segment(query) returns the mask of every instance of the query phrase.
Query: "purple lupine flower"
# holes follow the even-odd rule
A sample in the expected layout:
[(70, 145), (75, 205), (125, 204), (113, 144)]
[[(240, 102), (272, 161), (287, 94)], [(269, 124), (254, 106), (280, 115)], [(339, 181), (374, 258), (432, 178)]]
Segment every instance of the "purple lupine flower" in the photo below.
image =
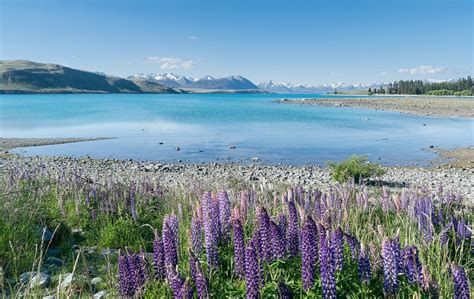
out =
[(234, 256), (235, 270), (235, 274), (242, 279), (245, 275), (245, 252), (244, 233), (242, 225), (240, 219), (236, 218), (238, 219), (234, 219), (233, 224), (234, 247)]
[(277, 218), (278, 218), (278, 225), (280, 228), (281, 232), (282, 232), (286, 235), (287, 226), (288, 222), (286, 214), (282, 213), (280, 213)]
[(362, 244), (359, 252), (358, 265), (358, 272), (360, 281), (363, 282), (367, 283), (370, 281), (371, 277), (371, 271), (370, 260), (367, 248), (363, 245)]
[(451, 272), (453, 277), (454, 287), (454, 298), (458, 299), (466, 299), (470, 298), (470, 291), (469, 282), (465, 271), (463, 267), (453, 264), (451, 266)]
[(273, 221), (271, 221), (270, 223), (271, 241), (273, 258), (280, 259), (284, 257), (286, 251), (285, 249), (286, 247), (284, 233), (278, 225)]
[(453, 228), (453, 223), (452, 221), (445, 225), (445, 227), (441, 230), (440, 235), (440, 243), (442, 247), (447, 246), (449, 239), (449, 233)]
[(354, 236), (348, 233), (344, 233), (344, 237), (349, 247), (351, 252), (351, 256), (354, 261), (357, 257), (358, 255), (359, 245), (360, 247), (358, 239)]
[(249, 193), (245, 191), (242, 191), (240, 195), (240, 211), (239, 216), (240, 214), (242, 224), (244, 224), (246, 223), (247, 211), (248, 209)]
[(174, 298), (179, 299), (183, 298), (182, 294), (181, 292), (184, 284), (184, 280), (176, 270), (176, 269), (171, 266), (167, 266), (167, 272), (169, 277), (168, 279), (169, 285), (172, 290)]
[(167, 223), (169, 226), (171, 230), (172, 234), (172, 236), (176, 245), (176, 247), (178, 247), (179, 239), (179, 221), (177, 217), (173, 212), (172, 214), (164, 215), (163, 223)]
[(332, 255), (329, 242), (326, 231), (324, 227), (320, 225), (318, 230), (319, 236), (319, 251), (320, 269), (322, 289), (323, 298), (336, 298), (336, 291), (335, 270), (333, 266)]
[(136, 220), (138, 218), (135, 203), (135, 195), (136, 193), (135, 186), (132, 182), (132, 184), (130, 187), (129, 195), (130, 197), (130, 210), (132, 218), (132, 219)]
[(331, 250), (333, 254), (333, 261), (335, 268), (335, 270), (341, 271), (343, 266), (343, 234), (340, 228), (338, 228), (332, 232), (331, 237)]
[(126, 256), (121, 254), (120, 250), (119, 252), (118, 261), (119, 285), (119, 291), (120, 295), (125, 296), (129, 296), (134, 295), (129, 293), (130, 291), (129, 287), (128, 274), (128, 266), (126, 260)]
[(217, 195), (219, 206), (220, 233), (222, 238), (222, 241), (227, 242), (229, 238), (230, 228), (231, 224), (230, 221), (231, 213), (230, 204), (227, 192), (225, 191), (220, 191)]
[(216, 210), (211, 206), (213, 205), (211, 197), (211, 194), (208, 192), (204, 194), (202, 201), (203, 213), (204, 236), (205, 238), (205, 243), (206, 255), (209, 269), (217, 268), (218, 264), (218, 253), (217, 249), (218, 241), (218, 227), (216, 223), (219, 220), (213, 216), (215, 216), (213, 210)]
[(384, 239), (382, 246), (383, 269), (384, 271), (384, 290), (386, 294), (396, 294), (398, 290), (398, 279), (400, 255), (400, 246), (399, 242), (398, 237), (393, 238), (388, 238)]
[(293, 297), (293, 295), (291, 291), (286, 284), (282, 281), (280, 281), (278, 285), (279, 294), (278, 298), (281, 299), (292, 299)]
[(148, 263), (146, 259), (146, 253), (142, 248), (140, 252), (140, 253), (136, 255), (135, 256), (135, 261), (137, 265), (138, 271), (138, 286), (140, 287), (144, 285), (148, 279), (149, 275), (148, 270)]
[(270, 219), (265, 208), (261, 207), (258, 211), (257, 214), (258, 228), (258, 232), (262, 255), (259, 257), (262, 259), (268, 261), (272, 259), (272, 247), (271, 236)]
[(261, 277), (259, 261), (258, 260), (255, 245), (251, 242), (246, 248), (245, 253), (245, 269), (246, 291), (246, 296), (248, 299), (259, 298), (259, 290), (261, 282)]
[(198, 255), (201, 253), (202, 249), (202, 222), (197, 213), (195, 212), (192, 218), (191, 223), (191, 243), (193, 252)]
[(138, 269), (135, 257), (135, 254), (128, 252), (127, 253), (126, 257), (125, 255), (126, 268), (128, 271), (128, 294), (129, 294), (133, 295), (138, 287), (139, 280), (138, 275)]
[(308, 216), (305, 221), (304, 226), (301, 232), (301, 246), (302, 268), (302, 276), (303, 288), (306, 290), (310, 289), (314, 283), (314, 275), (316, 256), (316, 244), (315, 240), (317, 236), (313, 228), (315, 226), (314, 222), (310, 216)]
[(175, 268), (178, 263), (177, 249), (177, 245), (175, 242), (176, 240), (174, 236), (174, 233), (171, 227), (169, 222), (164, 222), (164, 225), (162, 233), (163, 245), (165, 260), (165, 264), (166, 268), (171, 267), (171, 268)]
[(212, 224), (215, 228), (213, 229), (216, 231), (217, 235), (217, 240), (219, 241), (221, 238), (221, 225), (219, 215), (220, 215), (219, 208), (219, 202), (218, 198), (214, 196), (214, 193), (211, 202), (210, 211), (212, 220)]
[(414, 284), (422, 281), (422, 266), (419, 260), (418, 251), (417, 246), (406, 246), (402, 251), (402, 261), (403, 271), (407, 277), (409, 284)]
[(191, 275), (195, 285), (198, 294), (198, 298), (208, 298), (208, 284), (201, 267), (199, 262), (192, 251), (190, 251), (189, 258), (189, 263)]
[(464, 219), (462, 219), (458, 221), (456, 229), (457, 236), (461, 239), (470, 239), (472, 234), (471, 230), (469, 227), (469, 226)]
[(153, 256), (155, 275), (155, 279), (160, 280), (164, 279), (166, 274), (165, 259), (164, 248), (163, 243), (157, 232), (155, 230), (155, 238), (153, 242)]
[(287, 249), (290, 254), (294, 256), (298, 255), (299, 247), (299, 221), (298, 214), (296, 209), (295, 202), (291, 199), (288, 203), (289, 222), (287, 232)]

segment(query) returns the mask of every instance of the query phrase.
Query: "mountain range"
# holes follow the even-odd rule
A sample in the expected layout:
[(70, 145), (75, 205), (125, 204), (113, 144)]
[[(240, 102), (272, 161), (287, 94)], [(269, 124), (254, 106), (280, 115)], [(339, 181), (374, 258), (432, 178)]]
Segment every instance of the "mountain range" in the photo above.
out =
[(16, 60), (12, 61), (0, 61), (0, 93), (178, 93), (179, 91), (160, 84), (137, 78), (138, 79), (131, 80), (110, 76), (104, 74), (78, 70), (56, 64), (51, 64), (39, 63), (23, 60)]
[(378, 88), (382, 86), (385, 86), (389, 83), (381, 82), (376, 82), (368, 84), (346, 84), (341, 82), (337, 82), (332, 84), (313, 86), (314, 85), (308, 85), (298, 84), (294, 85), (290, 83), (286, 82), (282, 82), (270, 80), (259, 84), (258, 87), (262, 90), (273, 93), (290, 94), (309, 94), (334, 92), (335, 90), (342, 91), (365, 90), (369, 88)]
[(258, 86), (257, 86), (249, 80), (241, 76), (231, 76), (223, 78), (215, 78), (209, 75), (201, 78), (195, 78), (177, 75), (172, 73), (160, 74), (153, 73), (149, 74), (141, 74), (143, 73), (130, 76), (127, 78), (132, 80), (137, 78), (156, 83), (173, 88), (178, 88), (189, 91), (204, 90), (246, 90), (259, 90)]

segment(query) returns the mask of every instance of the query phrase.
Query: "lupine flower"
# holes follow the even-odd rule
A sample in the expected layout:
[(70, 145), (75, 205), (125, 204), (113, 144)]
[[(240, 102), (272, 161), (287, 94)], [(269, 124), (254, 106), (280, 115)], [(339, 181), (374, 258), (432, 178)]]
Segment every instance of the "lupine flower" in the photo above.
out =
[(164, 217), (163, 222), (168, 224), (171, 230), (174, 241), (176, 245), (177, 246), (178, 246), (179, 236), (179, 221), (177, 217), (174, 213), (163, 216)]
[(139, 255), (138, 253), (135, 258), (138, 265), (138, 286), (143, 286), (146, 282), (147, 281), (149, 276), (148, 269), (148, 263), (146, 259), (146, 252), (142, 249)]
[(212, 203), (210, 207), (210, 213), (212, 221), (212, 225), (216, 228), (213, 229), (217, 232), (217, 240), (219, 241), (221, 238), (221, 226), (220, 219), (219, 214), (220, 216), (219, 207), (219, 201), (217, 197), (213, 195), (211, 202)]
[(219, 212), (220, 228), (220, 232), (223, 242), (227, 242), (229, 238), (230, 227), (231, 225), (230, 221), (231, 213), (229, 200), (228, 195), (226, 191), (220, 191), (217, 195), (217, 196), (219, 203)]
[(289, 200), (288, 204), (289, 222), (287, 232), (287, 249), (290, 254), (294, 256), (298, 255), (299, 247), (299, 221), (297, 212), (295, 204), (293, 200)]
[(134, 184), (132, 182), (132, 186), (131, 184), (129, 194), (130, 198), (130, 210), (132, 218), (135, 220), (137, 219), (137, 213), (135, 205), (135, 195), (136, 191), (135, 188), (136, 188)]
[(189, 264), (190, 268), (191, 276), (195, 284), (199, 299), (200, 298), (208, 298), (208, 286), (207, 281), (204, 275), (201, 267), (198, 260), (197, 259), (192, 251), (190, 251), (189, 254)]
[(126, 256), (122, 255), (119, 251), (118, 262), (119, 283), (119, 291), (120, 295), (125, 296), (131, 296), (134, 294), (130, 294), (129, 284), (128, 277), (128, 266), (126, 260)]
[(191, 244), (193, 252), (198, 255), (201, 253), (202, 249), (202, 222), (199, 218), (196, 212), (195, 212), (192, 218), (191, 223)]
[(169, 222), (165, 222), (164, 225), (162, 235), (165, 260), (165, 264), (166, 268), (171, 267), (171, 268), (175, 268), (178, 263), (177, 248), (177, 244), (175, 243), (175, 239), (173, 231), (171, 227), (170, 226)]
[(218, 221), (217, 220), (213, 212), (211, 196), (208, 191), (203, 197), (202, 203), (203, 211), (203, 218), (205, 242), (206, 255), (209, 268), (217, 268), (218, 264), (218, 253), (217, 249), (218, 241), (218, 232), (216, 229), (219, 227), (214, 223)]
[(235, 274), (242, 279), (245, 275), (245, 252), (244, 233), (242, 225), (239, 219), (234, 219), (233, 224), (234, 247), (234, 256), (235, 270)]
[(383, 269), (384, 271), (384, 290), (386, 294), (396, 294), (398, 290), (398, 275), (399, 271), (400, 251), (400, 246), (399, 241), (397, 237), (391, 239), (389, 238), (384, 239), (382, 246)]
[(453, 228), (453, 224), (454, 223), (450, 222), (441, 230), (440, 235), (440, 243), (442, 247), (447, 246), (449, 239), (449, 233)]
[(337, 270), (341, 271), (343, 266), (343, 234), (340, 228), (338, 228), (332, 232), (331, 237), (331, 248), (333, 255), (333, 261), (335, 268), (335, 270)]
[(286, 251), (285, 248), (286, 248), (284, 232), (281, 229), (274, 221), (271, 221), (270, 223), (271, 241), (273, 258), (280, 259), (284, 257)]
[(136, 289), (138, 288), (138, 279), (139, 281), (138, 274), (138, 266), (136, 263), (135, 255), (132, 253), (127, 253), (126, 257), (125, 257), (128, 273), (128, 280), (129, 292), (130, 294), (134, 294)]
[(278, 216), (278, 225), (280, 228), (281, 232), (282, 232), (286, 235), (287, 228), (288, 222), (286, 214), (282, 213), (281, 212)]
[(255, 245), (251, 243), (246, 247), (245, 254), (245, 271), (246, 289), (247, 299), (259, 298), (259, 291), (261, 282), (261, 278), (260, 267), (256, 252)]
[(333, 266), (332, 255), (329, 242), (325, 228), (320, 225), (318, 230), (319, 236), (319, 251), (320, 269), (322, 289), (323, 298), (336, 298), (336, 291), (335, 270)]
[(454, 287), (454, 298), (458, 299), (466, 299), (470, 298), (470, 291), (469, 282), (465, 271), (463, 267), (452, 264), (451, 267), (451, 272), (453, 277)]
[(351, 235), (348, 233), (344, 233), (344, 237), (350, 249), (352, 259), (356, 259), (358, 255), (359, 245), (360, 247), (359, 242), (356, 237)]
[(155, 275), (155, 279), (160, 280), (164, 279), (166, 274), (165, 259), (164, 249), (162, 240), (160, 238), (156, 232), (155, 233), (155, 238), (153, 242), (153, 255), (154, 265)]
[(421, 285), (422, 289), (430, 295), (430, 298), (439, 298), (439, 295), (438, 286), (436, 282), (430, 275), (430, 274), (426, 266), (422, 266)]
[(265, 208), (261, 207), (258, 211), (257, 215), (259, 243), (261, 247), (262, 256), (261, 257), (262, 259), (267, 261), (272, 259), (272, 247), (271, 236), (270, 219), (267, 213)]
[(240, 215), (242, 224), (245, 224), (246, 220), (247, 212), (248, 209), (249, 193), (245, 191), (242, 191), (240, 195)]
[(406, 246), (402, 251), (402, 263), (404, 272), (407, 277), (409, 284), (414, 284), (422, 281), (422, 266), (419, 260), (418, 251), (417, 246)]
[(358, 261), (358, 272), (360, 281), (365, 282), (369, 282), (371, 278), (371, 271), (370, 260), (367, 248), (365, 246), (361, 245)]
[(309, 215), (306, 219), (304, 226), (301, 232), (301, 246), (302, 268), (302, 274), (303, 288), (307, 290), (313, 286), (314, 282), (314, 275), (316, 256), (316, 244), (315, 240), (317, 236), (313, 228), (315, 226), (314, 222)]
[(461, 239), (470, 239), (472, 235), (471, 229), (470, 229), (468, 225), (464, 219), (462, 219), (458, 221), (456, 229), (457, 236)]
[(170, 287), (171, 288), (173, 293), (173, 297), (177, 299), (190, 298), (192, 298), (192, 290), (189, 285), (181, 276), (176, 270), (176, 269), (170, 266), (167, 266), (167, 271), (169, 277), (168, 280)]
[(280, 281), (278, 285), (279, 294), (278, 298), (281, 299), (289, 299), (293, 298), (293, 295), (288, 287), (284, 282)]

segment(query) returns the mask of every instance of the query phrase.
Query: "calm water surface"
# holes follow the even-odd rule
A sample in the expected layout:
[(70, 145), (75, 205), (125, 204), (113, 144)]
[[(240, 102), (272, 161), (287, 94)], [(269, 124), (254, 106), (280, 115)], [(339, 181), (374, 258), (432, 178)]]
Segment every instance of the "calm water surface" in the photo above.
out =
[[(64, 155), (103, 158), (197, 162), (250, 162), (251, 157), (259, 157), (261, 162), (268, 164), (280, 163), (298, 165), (317, 163), (322, 164), (329, 160), (341, 160), (352, 154), (368, 154), (371, 160), (388, 165), (422, 163), (436, 155), (423, 149), (433, 145), (445, 148), (473, 145), (473, 119), (426, 117), (363, 109), (293, 105), (282, 105), (270, 101), (284, 97), (329, 97), (318, 95), (241, 95), (135, 95), (122, 94), (116, 95), (0, 95), (0, 137), (117, 137), (113, 139), (79, 143), (23, 148), (14, 151), (27, 155)], [(182, 150), (176, 151), (177, 145)]]

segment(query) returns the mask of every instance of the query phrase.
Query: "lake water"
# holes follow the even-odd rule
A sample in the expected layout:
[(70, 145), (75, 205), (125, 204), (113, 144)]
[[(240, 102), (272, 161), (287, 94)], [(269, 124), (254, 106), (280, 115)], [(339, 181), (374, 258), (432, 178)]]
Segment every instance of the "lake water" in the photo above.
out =
[(303, 165), (344, 159), (353, 154), (368, 154), (370, 159), (386, 165), (422, 163), (436, 155), (425, 150), (430, 145), (448, 148), (473, 145), (473, 121), (468, 119), (428, 117), (363, 109), (276, 104), (271, 100), (283, 98), (328, 97), (327, 95), (224, 94), (206, 95), (149, 95), (139, 94), (67, 95), (0, 95), (0, 137), (116, 137), (115, 139), (17, 149), (16, 152), (28, 155), (54, 155), (87, 156), (102, 158), (196, 162), (251, 162), (251, 157), (258, 157), (261, 163)]

